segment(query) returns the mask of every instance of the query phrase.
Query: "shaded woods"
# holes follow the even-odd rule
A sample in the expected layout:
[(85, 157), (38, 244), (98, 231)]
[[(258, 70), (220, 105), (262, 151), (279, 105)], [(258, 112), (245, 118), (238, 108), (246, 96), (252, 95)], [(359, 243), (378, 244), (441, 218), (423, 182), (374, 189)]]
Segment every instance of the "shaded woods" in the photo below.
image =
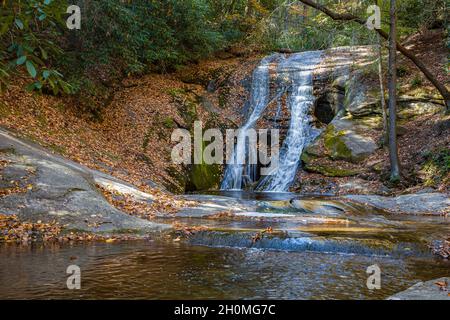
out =
[[(384, 38), (383, 47), (389, 47), (389, 66), (383, 67), (383, 58), (386, 62), (387, 51), (380, 52), (380, 70), (389, 70), (389, 90), (390, 152), (392, 167), (392, 180), (400, 179), (400, 168), (396, 143), (396, 95), (398, 90), (395, 79), (399, 69), (394, 60), (397, 50), (413, 62), (435, 88), (448, 106), (449, 98), (444, 69), (414, 53), (404, 42), (417, 34), (423, 34), (430, 30), (443, 29), (448, 19), (445, 0), (408, 0), (397, 2), (395, 10), (389, 12), (393, 5), (389, 0), (378, 1), (381, 8), (381, 28), (376, 32), (366, 29), (367, 9), (374, 1), (257, 0), (172, 0), (164, 1), (130, 0), (126, 1), (104, 0), (93, 1), (83, 0), (73, 2), (81, 8), (82, 22), (80, 30), (69, 30), (66, 26), (68, 0), (44, 0), (18, 1), (6, 0), (1, 3), (0, 24), (0, 85), (3, 90), (19, 78), (29, 91), (48, 96), (61, 96), (74, 100), (80, 114), (98, 120), (111, 103), (118, 88), (127, 88), (126, 80), (154, 73), (169, 74), (217, 56), (243, 57), (269, 53), (274, 50), (287, 53), (299, 51), (326, 49), (339, 46), (374, 45), (379, 43), (378, 37)], [(387, 76), (379, 72), (383, 92)], [(391, 13), (395, 13), (395, 22), (391, 18)]]

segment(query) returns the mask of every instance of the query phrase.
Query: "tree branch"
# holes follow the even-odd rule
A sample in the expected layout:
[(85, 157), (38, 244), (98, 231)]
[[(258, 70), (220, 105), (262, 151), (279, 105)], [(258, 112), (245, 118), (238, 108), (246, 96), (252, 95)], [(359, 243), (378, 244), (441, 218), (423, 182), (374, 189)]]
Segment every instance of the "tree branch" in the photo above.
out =
[[(438, 81), (436, 78), (421, 60), (397, 41), (396, 44), (398, 52), (399, 51), (405, 56), (410, 59), (425, 76), (436, 88), (440, 93), (444, 99), (446, 105), (448, 110), (450, 110), (450, 94), (445, 85)], [(302, 3), (322, 12), (334, 20), (343, 21), (353, 21), (363, 25), (367, 24), (365, 20), (359, 17), (355, 16), (351, 14), (340, 14), (330, 10), (324, 6), (311, 0), (298, 0)], [(377, 33), (385, 39), (388, 40), (389, 36), (386, 32), (381, 29), (375, 29)]]

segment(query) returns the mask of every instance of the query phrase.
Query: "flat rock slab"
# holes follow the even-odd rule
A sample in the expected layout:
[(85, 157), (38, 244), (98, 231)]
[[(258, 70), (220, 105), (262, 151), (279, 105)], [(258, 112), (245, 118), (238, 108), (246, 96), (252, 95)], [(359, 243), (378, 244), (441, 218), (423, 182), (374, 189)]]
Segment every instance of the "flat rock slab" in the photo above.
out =
[(131, 216), (118, 210), (108, 203), (96, 186), (97, 183), (122, 192), (130, 194), (141, 200), (152, 201), (152, 196), (143, 193), (127, 183), (110, 176), (49, 153), (34, 144), (23, 141), (0, 129), (0, 158), (8, 161), (0, 176), (0, 188), (11, 188), (11, 182), (19, 183), (23, 190), (0, 198), (0, 212), (6, 214), (16, 214), (21, 220), (35, 222), (39, 220), (44, 222), (57, 221), (68, 230), (102, 233), (126, 232), (133, 233), (145, 233), (170, 229), (169, 225), (154, 223), (150, 221)]
[(425, 282), (420, 282), (406, 290), (402, 292), (396, 294), (388, 298), (387, 300), (450, 300), (449, 291), (441, 289), (441, 286), (439, 286), (435, 283), (450, 283), (450, 278), (445, 277), (443, 278), (437, 279)]
[(415, 194), (403, 195), (395, 197), (388, 197), (372, 195), (350, 195), (343, 197), (345, 198), (358, 203), (371, 205), (377, 208), (391, 212), (418, 215), (441, 215), (450, 213), (450, 199), (449, 195), (441, 193), (421, 193), (419, 194)]
[(225, 212), (236, 213), (240, 212), (253, 211), (258, 207), (258, 201), (236, 199), (231, 197), (210, 195), (199, 195), (187, 195), (183, 196), (184, 199), (190, 201), (195, 201), (199, 202), (199, 205), (195, 207), (187, 207), (180, 210), (174, 215), (177, 217), (187, 217), (200, 218), (214, 215)]

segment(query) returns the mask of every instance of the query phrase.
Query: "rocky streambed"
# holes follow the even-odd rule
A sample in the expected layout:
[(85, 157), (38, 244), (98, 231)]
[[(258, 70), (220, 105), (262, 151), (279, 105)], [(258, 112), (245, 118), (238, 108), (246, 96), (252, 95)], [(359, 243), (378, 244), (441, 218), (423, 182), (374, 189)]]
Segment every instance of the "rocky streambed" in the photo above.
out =
[[(14, 215), (24, 221), (49, 223), (57, 221), (68, 232), (86, 232), (94, 234), (130, 234), (144, 236), (151, 239), (114, 243), (107, 242), (33, 243), (18, 246), (11, 242), (0, 246), (1, 298), (137, 298), (283, 298), (292, 299), (355, 298), (374, 299), (385, 298), (419, 282), (447, 276), (450, 262), (434, 257), (428, 246), (450, 234), (449, 213), (450, 201), (448, 195), (434, 192), (388, 197), (367, 195), (329, 196), (303, 195), (292, 193), (252, 193), (196, 194), (173, 197), (174, 201), (184, 201), (190, 205), (169, 213), (161, 210), (146, 218), (132, 215), (118, 209), (105, 199), (98, 187), (103, 187), (147, 205), (158, 202), (157, 195), (144, 192), (125, 182), (54, 155), (31, 143), (16, 137), (10, 132), (2, 130), (0, 134), (1, 182), (0, 213)], [(76, 294), (60, 288), (65, 279), (65, 266), (74, 263), (81, 265), (88, 285)], [(378, 264), (383, 272), (383, 287), (375, 292), (366, 288), (366, 268)], [(21, 281), (13, 270), (19, 269), (30, 276), (29, 282)]]

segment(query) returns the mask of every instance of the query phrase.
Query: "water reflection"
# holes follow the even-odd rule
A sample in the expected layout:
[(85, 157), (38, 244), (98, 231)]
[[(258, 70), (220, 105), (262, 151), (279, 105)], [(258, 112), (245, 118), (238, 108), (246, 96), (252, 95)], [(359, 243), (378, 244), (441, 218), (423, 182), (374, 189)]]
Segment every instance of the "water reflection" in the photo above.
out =
[[(449, 263), (430, 259), (396, 258), (304, 252), (293, 252), (230, 248), (215, 248), (165, 242), (146, 242), (142, 241), (117, 244), (97, 244), (65, 246), (55, 245), (21, 247), (10, 245), (0, 246), (0, 298), (87, 299), (240, 299), (265, 299), (269, 298), (294, 299), (379, 299), (404, 289), (420, 280), (427, 280), (448, 275)], [(382, 270), (382, 290), (371, 292), (366, 289), (366, 267), (377, 262)], [(82, 272), (81, 290), (73, 291), (66, 289), (66, 267), (71, 264), (80, 265)]]

